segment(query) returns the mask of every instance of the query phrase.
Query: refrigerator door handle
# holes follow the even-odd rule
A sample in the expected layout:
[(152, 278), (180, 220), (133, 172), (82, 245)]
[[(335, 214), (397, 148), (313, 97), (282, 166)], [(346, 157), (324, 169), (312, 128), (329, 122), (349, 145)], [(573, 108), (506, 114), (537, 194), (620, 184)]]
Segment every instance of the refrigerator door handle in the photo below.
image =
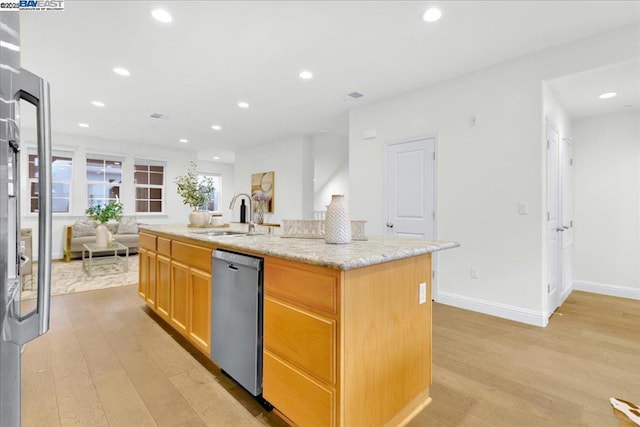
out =
[(18, 89), (15, 94), (16, 101), (25, 100), (36, 107), (37, 115), (37, 146), (39, 179), (38, 180), (38, 199), (39, 203), (38, 220), (39, 227), (38, 242), (37, 306), (32, 312), (21, 315), (16, 307), (9, 317), (10, 340), (17, 344), (23, 344), (45, 333), (49, 328), (51, 281), (51, 212), (52, 208), (51, 199), (51, 142), (50, 119), (49, 84), (41, 78), (25, 69), (21, 69), (17, 82)]

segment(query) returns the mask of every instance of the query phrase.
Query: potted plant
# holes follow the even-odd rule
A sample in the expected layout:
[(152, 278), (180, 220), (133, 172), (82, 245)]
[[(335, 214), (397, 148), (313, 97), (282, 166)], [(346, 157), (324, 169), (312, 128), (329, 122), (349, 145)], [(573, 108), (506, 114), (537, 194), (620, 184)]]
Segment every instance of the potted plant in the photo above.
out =
[(108, 247), (111, 241), (111, 234), (104, 224), (110, 220), (114, 219), (119, 221), (122, 216), (123, 206), (117, 199), (114, 203), (113, 201), (105, 205), (98, 204), (87, 208), (85, 212), (88, 217), (99, 223), (96, 227), (96, 246), (101, 247)]
[(190, 214), (189, 218), (191, 226), (203, 227), (207, 224), (208, 214), (206, 210), (201, 211), (200, 208), (208, 204), (210, 196), (215, 190), (213, 183), (213, 179), (209, 177), (202, 177), (198, 180), (196, 164), (192, 161), (186, 174), (176, 178), (177, 192), (183, 199), (184, 204), (190, 206), (193, 210)]

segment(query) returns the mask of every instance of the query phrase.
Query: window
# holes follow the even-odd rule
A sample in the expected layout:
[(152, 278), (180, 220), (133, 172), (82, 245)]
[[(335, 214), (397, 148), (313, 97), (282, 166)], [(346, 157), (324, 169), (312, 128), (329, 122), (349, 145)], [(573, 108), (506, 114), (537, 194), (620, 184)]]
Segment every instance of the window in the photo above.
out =
[(163, 213), (164, 180), (164, 176), (165, 162), (136, 159), (134, 163), (135, 202), (135, 213)]
[[(200, 183), (206, 178), (212, 179), (215, 190), (210, 196), (209, 202), (206, 206), (208, 211), (219, 211), (219, 201), (221, 200), (222, 178), (221, 174), (213, 173), (199, 172), (197, 176), (198, 183)], [(204, 206), (200, 208), (204, 208)]]
[[(52, 163), (51, 168), (52, 180), (51, 184), (52, 188), (52, 213), (70, 213), (70, 200), (72, 177), (72, 153), (54, 151), (52, 154)], [(38, 189), (39, 173), (38, 167), (39, 161), (37, 154), (30, 152), (28, 156), (28, 161), (30, 192), (29, 211), (35, 213), (39, 211)]]
[(122, 158), (102, 156), (87, 154), (86, 176), (88, 191), (88, 207), (99, 205), (105, 205), (112, 201), (116, 201), (120, 196), (120, 187), (122, 183)]

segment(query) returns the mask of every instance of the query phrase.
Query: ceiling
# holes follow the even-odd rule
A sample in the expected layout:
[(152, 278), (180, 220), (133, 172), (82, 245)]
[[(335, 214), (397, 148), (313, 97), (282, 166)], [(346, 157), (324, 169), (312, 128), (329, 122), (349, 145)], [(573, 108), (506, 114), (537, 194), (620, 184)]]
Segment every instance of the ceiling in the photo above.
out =
[[(640, 61), (637, 60), (587, 71), (555, 79), (547, 82), (553, 91), (560, 103), (572, 118), (583, 118), (620, 111), (637, 111), (640, 104)], [(600, 99), (599, 95), (610, 92), (618, 93), (615, 97), (607, 99)]]
[[(481, 69), (490, 65), (640, 21), (640, 3), (636, 1), (299, 1), (67, 1), (63, 12), (22, 12), (22, 65), (51, 82), (53, 132), (71, 133), (139, 143), (157, 144), (197, 151), (199, 159), (232, 162), (234, 150), (270, 141), (325, 132), (347, 135), (347, 113), (351, 108)], [(430, 6), (438, 6), (443, 14), (441, 21), (426, 24), (421, 16)], [(169, 24), (158, 22), (149, 15), (155, 7), (165, 8), (174, 18)], [(113, 73), (114, 67), (126, 67), (132, 74), (127, 78)], [(304, 68), (313, 72), (315, 78), (305, 81), (297, 76)], [(354, 100), (346, 95), (357, 90), (365, 96)], [(107, 105), (99, 109), (89, 103), (95, 99)], [(237, 108), (238, 100), (250, 103), (249, 109)], [(165, 116), (159, 119), (149, 117), (154, 112)], [(89, 128), (80, 128), (77, 123), (88, 123)], [(215, 123), (223, 128), (217, 131), (211, 128)]]

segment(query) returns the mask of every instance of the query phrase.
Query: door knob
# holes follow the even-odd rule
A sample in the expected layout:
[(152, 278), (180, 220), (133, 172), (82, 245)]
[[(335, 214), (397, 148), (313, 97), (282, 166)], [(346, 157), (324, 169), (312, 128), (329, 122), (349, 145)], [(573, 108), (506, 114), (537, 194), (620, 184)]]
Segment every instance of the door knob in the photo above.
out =
[(395, 226), (391, 223), (387, 222), (386, 225), (386, 227), (391, 228), (392, 228)]

